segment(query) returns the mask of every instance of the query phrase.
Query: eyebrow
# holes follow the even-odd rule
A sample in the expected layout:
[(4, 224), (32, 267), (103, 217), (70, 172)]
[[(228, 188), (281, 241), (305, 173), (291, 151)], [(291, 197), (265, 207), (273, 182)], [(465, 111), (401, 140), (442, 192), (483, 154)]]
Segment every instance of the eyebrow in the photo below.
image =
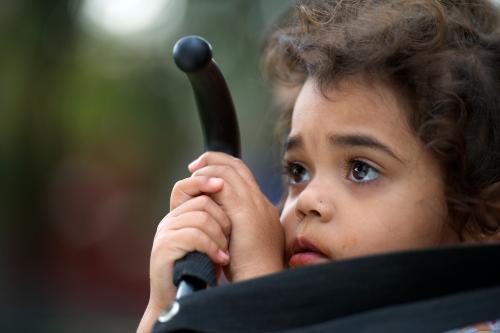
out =
[(302, 148), (304, 145), (303, 140), (301, 136), (288, 136), (284, 144), (284, 151), (287, 152), (291, 150)]
[(389, 147), (373, 137), (368, 135), (351, 134), (347, 135), (329, 135), (328, 140), (332, 145), (337, 146), (350, 146), (354, 147), (357, 146), (370, 148), (375, 149), (381, 151), (402, 162), (397, 156)]
[[(401, 162), (402, 161), (389, 147), (373, 137), (368, 135), (358, 134), (347, 134), (341, 135), (333, 134), (328, 136), (329, 143), (333, 146), (356, 147), (365, 147), (373, 149), (378, 150), (392, 157)], [(287, 152), (291, 150), (302, 148), (304, 145), (303, 137), (299, 136), (292, 136), (288, 137), (284, 145), (284, 151)]]

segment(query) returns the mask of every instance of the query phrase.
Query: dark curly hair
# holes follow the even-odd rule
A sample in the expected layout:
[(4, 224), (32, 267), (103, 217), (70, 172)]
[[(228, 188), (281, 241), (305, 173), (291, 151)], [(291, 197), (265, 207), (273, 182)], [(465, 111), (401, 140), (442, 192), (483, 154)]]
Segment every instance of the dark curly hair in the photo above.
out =
[(500, 226), (500, 10), (487, 0), (321, 0), (298, 2), (284, 14), (269, 34), (264, 49), (264, 69), (284, 100), (282, 127), (287, 134), (290, 128), (291, 110), (299, 89), (308, 77), (315, 79), (323, 93), (345, 77), (360, 74), (388, 84), (410, 104), (411, 112), (407, 117), (411, 127), (430, 152), (440, 161), (445, 177), (447, 204), (453, 227), (462, 237), (465, 232), (479, 238), (497, 233)]

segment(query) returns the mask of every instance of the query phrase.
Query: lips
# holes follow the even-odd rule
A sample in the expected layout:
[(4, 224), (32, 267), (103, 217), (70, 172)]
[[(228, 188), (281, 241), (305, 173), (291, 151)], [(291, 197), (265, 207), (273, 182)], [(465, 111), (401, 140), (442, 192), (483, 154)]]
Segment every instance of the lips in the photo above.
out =
[(327, 262), (330, 258), (315, 246), (313, 242), (302, 236), (299, 236), (292, 244), (289, 253), (289, 267), (298, 267), (316, 264)]

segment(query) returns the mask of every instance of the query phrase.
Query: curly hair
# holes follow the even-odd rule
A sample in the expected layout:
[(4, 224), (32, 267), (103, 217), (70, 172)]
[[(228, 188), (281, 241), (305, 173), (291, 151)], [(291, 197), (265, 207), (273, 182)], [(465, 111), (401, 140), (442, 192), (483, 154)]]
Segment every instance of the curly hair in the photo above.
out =
[(455, 229), (462, 238), (465, 232), (478, 238), (498, 233), (500, 225), (500, 10), (487, 0), (315, 0), (298, 2), (284, 14), (269, 34), (263, 50), (263, 64), (268, 75), (282, 97), (283, 113), (282, 130), (286, 132), (290, 130), (291, 110), (299, 89), (308, 77), (315, 79), (323, 93), (345, 77), (357, 74), (362, 74), (388, 84), (410, 104), (411, 111), (407, 116), (410, 126), (429, 151), (439, 160), (445, 176), (447, 207)]

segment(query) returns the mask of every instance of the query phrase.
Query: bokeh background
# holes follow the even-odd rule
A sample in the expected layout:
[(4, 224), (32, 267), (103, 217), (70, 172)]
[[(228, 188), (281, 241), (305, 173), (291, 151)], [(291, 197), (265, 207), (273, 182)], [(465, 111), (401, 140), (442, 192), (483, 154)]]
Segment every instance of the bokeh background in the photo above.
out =
[(170, 191), (175, 181), (188, 176), (186, 165), (202, 152), (203, 146), (199, 122), (190, 86), (185, 76), (173, 64), (171, 50), (176, 40), (185, 35), (195, 34), (205, 36), (213, 46), (215, 58), (226, 78), (236, 106), (241, 128), (243, 158), (254, 172), (263, 190), (274, 203), (279, 199), (279, 148), (273, 143), (273, 123), (276, 117), (271, 106), (269, 90), (259, 72), (259, 52), (265, 32), (288, 4), (289, 0), (88, 0), (71, 1), (51, 0), (37, 1), (0, 1), (0, 314), (0, 332), (134, 332), (148, 299), (148, 270), (149, 254), (156, 226), (167, 212)]

